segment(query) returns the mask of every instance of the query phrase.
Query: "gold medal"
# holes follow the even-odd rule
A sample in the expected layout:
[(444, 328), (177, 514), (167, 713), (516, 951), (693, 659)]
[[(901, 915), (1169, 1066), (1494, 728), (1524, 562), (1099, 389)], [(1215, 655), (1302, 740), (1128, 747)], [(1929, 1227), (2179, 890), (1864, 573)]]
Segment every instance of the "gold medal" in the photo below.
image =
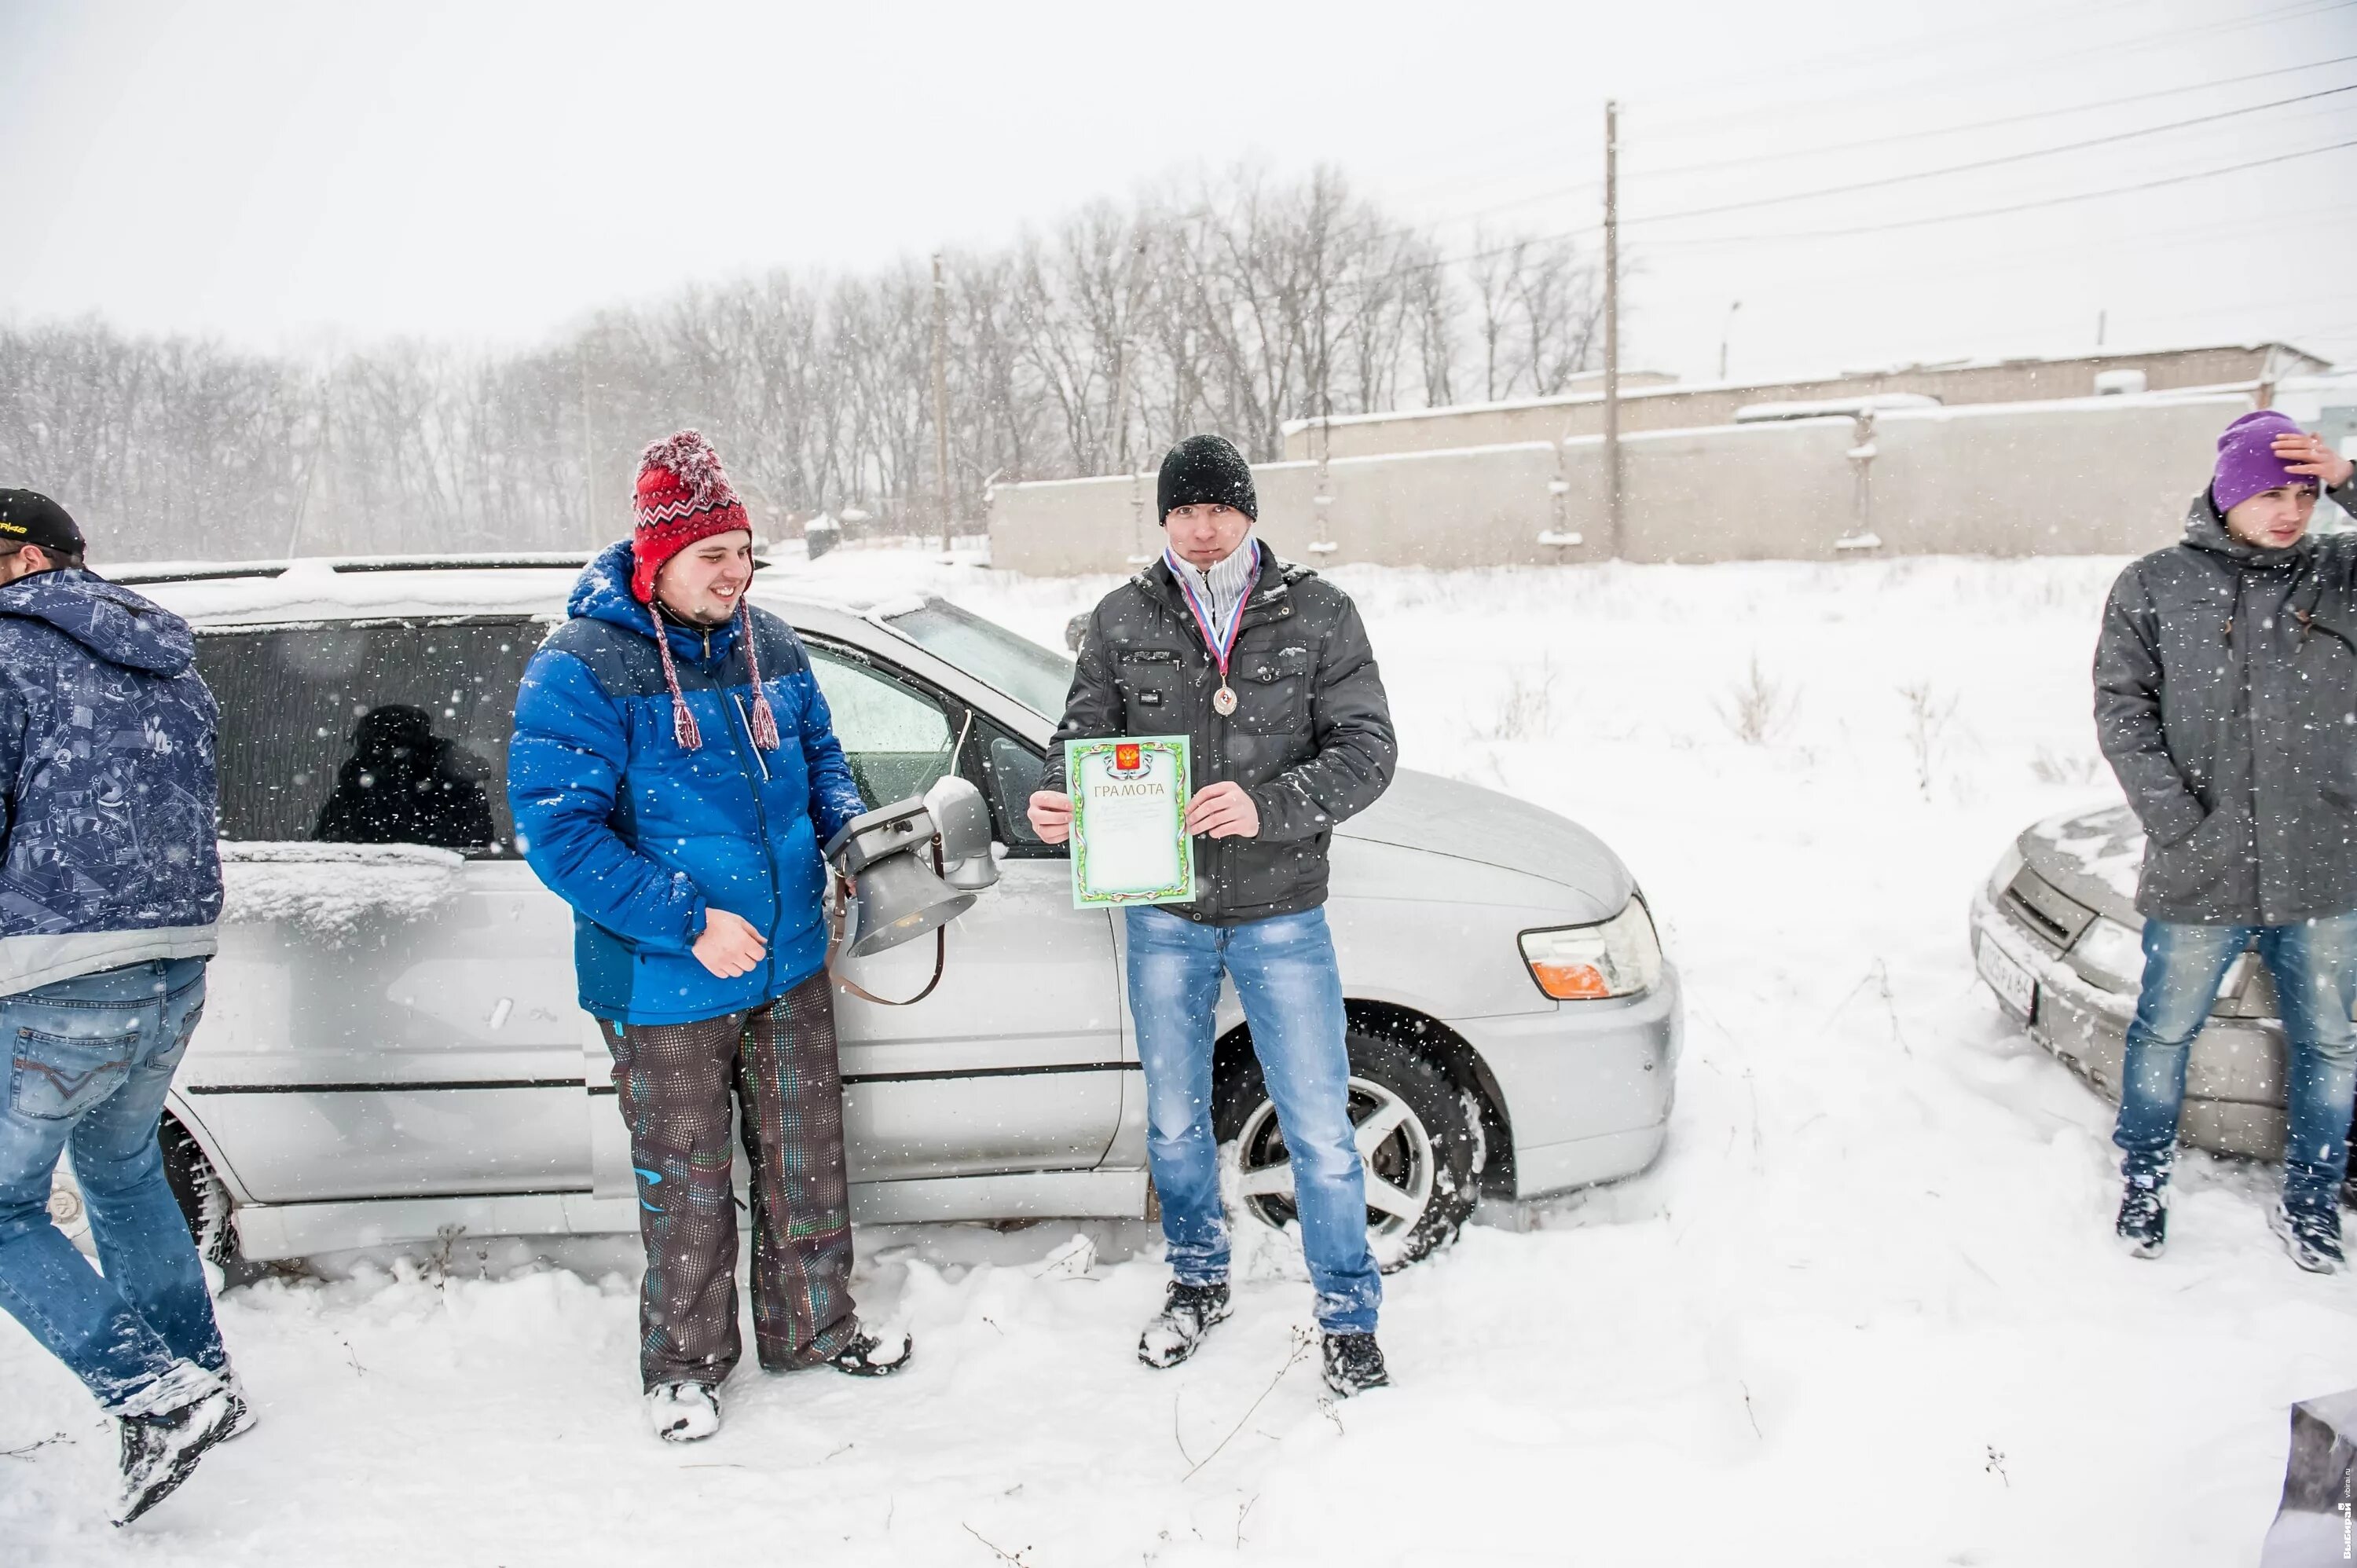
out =
[(1233, 714), (1238, 705), (1237, 694), (1224, 682), (1214, 693), (1211, 701), (1215, 711), (1223, 716)]

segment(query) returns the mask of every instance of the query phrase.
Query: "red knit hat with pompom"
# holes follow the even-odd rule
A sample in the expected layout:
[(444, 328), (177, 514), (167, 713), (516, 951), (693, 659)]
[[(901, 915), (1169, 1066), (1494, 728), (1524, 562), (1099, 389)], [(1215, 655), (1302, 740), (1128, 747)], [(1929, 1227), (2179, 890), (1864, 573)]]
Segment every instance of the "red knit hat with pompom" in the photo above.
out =
[(748, 514), (730, 485), (716, 453), (699, 431), (688, 428), (645, 447), (635, 488), (632, 593), (642, 603), (652, 603), (656, 574), (669, 558), (703, 539), (735, 530), (752, 531)]

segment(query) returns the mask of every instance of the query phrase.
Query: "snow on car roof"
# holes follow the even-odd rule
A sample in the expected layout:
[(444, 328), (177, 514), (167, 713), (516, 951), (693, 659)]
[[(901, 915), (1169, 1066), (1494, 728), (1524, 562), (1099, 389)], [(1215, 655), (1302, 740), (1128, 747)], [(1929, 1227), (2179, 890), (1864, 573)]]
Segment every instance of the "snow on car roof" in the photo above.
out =
[[(192, 621), (210, 624), (315, 619), (343, 619), (360, 616), (438, 616), (518, 613), (548, 618), (562, 618), (568, 595), (589, 557), (578, 553), (508, 553), (484, 555), (303, 557), (274, 562), (145, 562), (102, 571), (102, 575), (133, 587)], [(791, 604), (861, 618), (879, 608), (860, 599), (814, 591), (818, 585), (764, 571), (755, 581), (754, 595), (766, 605)], [(922, 598), (901, 594), (882, 614), (914, 607)]]

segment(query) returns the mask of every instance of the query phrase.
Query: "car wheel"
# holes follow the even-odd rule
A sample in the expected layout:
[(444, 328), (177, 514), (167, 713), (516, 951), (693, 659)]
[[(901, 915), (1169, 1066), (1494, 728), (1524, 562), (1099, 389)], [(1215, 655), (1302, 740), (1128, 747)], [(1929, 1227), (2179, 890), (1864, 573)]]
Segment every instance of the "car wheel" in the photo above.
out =
[(226, 1268), (232, 1262), (236, 1252), (235, 1239), (230, 1218), (231, 1207), (227, 1188), (197, 1141), (179, 1123), (167, 1116), (159, 1127), (167, 1179), (184, 1216), (200, 1256)]
[[(1368, 1240), (1381, 1268), (1390, 1273), (1452, 1241), (1478, 1199), (1474, 1165), (1480, 1134), (1471, 1108), (1440, 1071), (1397, 1041), (1353, 1030), (1346, 1037), (1351, 1065), (1349, 1112), (1366, 1173)], [(1218, 1092), (1214, 1121), (1219, 1141), (1235, 1145), (1242, 1209), (1247, 1218), (1279, 1230), (1297, 1217), (1288, 1155), (1257, 1058), (1248, 1060)]]

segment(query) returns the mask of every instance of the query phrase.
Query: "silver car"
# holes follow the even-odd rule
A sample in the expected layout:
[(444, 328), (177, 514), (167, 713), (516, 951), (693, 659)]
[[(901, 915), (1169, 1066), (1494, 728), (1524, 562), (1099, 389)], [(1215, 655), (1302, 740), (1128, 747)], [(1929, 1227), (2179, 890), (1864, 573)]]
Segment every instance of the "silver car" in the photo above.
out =
[[(632, 1231), (638, 1224), (630, 1166), (605, 1045), (575, 1000), (571, 914), (514, 853), (503, 780), (513, 700), (526, 660), (562, 616), (579, 557), (345, 560), (118, 573), (198, 627), (199, 667), (221, 703), (221, 832), (229, 897), (204, 1019), (171, 1095), (163, 1134), (175, 1187), (213, 1255), (261, 1261), (440, 1237)], [(1123, 924), (1104, 910), (1072, 908), (1064, 850), (1037, 842), (1024, 814), (1071, 678), (1071, 661), (938, 598), (859, 606), (819, 602), (773, 569), (757, 578), (755, 599), (790, 620), (808, 646), (856, 777), (871, 805), (912, 796), (955, 769), (989, 801), (1002, 879), (948, 929), (945, 973), (923, 1002), (888, 1007), (837, 993), (855, 1219), (866, 1221), (1146, 1215), (1146, 1101), (1124, 986)], [(1336, 838), (1329, 908), (1350, 1010), (1352, 1100), (1378, 1255), (1395, 1267), (1449, 1240), (1482, 1194), (1523, 1199), (1640, 1171), (1663, 1146), (1683, 1027), (1679, 987), (1630, 871), (1574, 823), (1501, 795), (1411, 771)], [(1275, 1226), (1292, 1216), (1287, 1157), (1232, 990), (1221, 1002), (1216, 1118), (1246, 1209)], [(845, 973), (881, 998), (914, 996), (931, 974), (935, 944), (921, 940), (848, 964)], [(419, 809), (371, 814), (391, 776)], [(66, 1182), (55, 1207), (70, 1222), (79, 1202)]]
[[(2135, 1013), (2143, 969), (2142, 918), (2132, 906), (2146, 836), (2130, 809), (2123, 804), (2061, 815), (2023, 831), (1972, 900), (1971, 940), (1977, 971), (2005, 1009), (2040, 1044), (2115, 1104), (2119, 1099), (2126, 1029)], [(2285, 1131), (2285, 1047), (2272, 977), (2253, 952), (2243, 953), (2222, 982), (2211, 1018), (2190, 1049), (2180, 1139), (2187, 1144), (2222, 1154), (2279, 1159)]]

